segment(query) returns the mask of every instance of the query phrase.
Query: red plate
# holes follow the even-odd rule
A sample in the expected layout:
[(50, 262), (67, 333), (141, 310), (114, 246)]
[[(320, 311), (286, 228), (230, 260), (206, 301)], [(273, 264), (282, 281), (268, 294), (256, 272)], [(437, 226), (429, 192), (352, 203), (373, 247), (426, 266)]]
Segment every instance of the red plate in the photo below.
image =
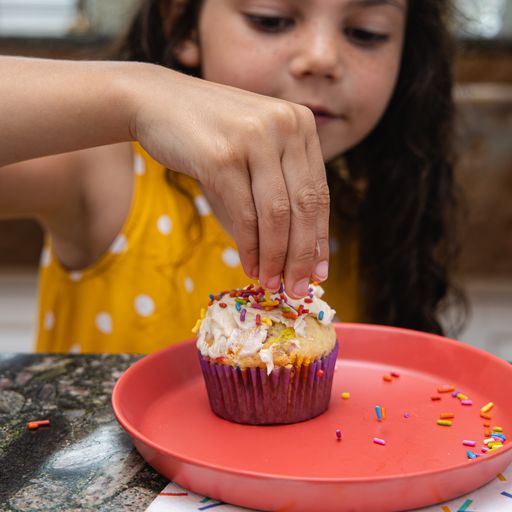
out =
[[(116, 384), (113, 394), (113, 408), (118, 420), (131, 437), (139, 452), (161, 474), (190, 490), (229, 503), (262, 510), (299, 511), (395, 511), (424, 506), (451, 499), (471, 491), (489, 481), (512, 462), (512, 442), (508, 441), (502, 448), (472, 460), (467, 458), (466, 451), (480, 452), (484, 437), (484, 428), (479, 409), (492, 400), (492, 425), (502, 426), (505, 435), (512, 435), (512, 366), (495, 356), (457, 341), (409, 330), (357, 324), (336, 325), (340, 349), (329, 410), (319, 417), (302, 423), (283, 426), (245, 426), (223, 420), (211, 413), (193, 341), (173, 346), (144, 358), (129, 368)], [(437, 388), (450, 383), (473, 400), (473, 406), (465, 406), (449, 393), (438, 394)], [(436, 422), (441, 412), (453, 412), (455, 416), (452, 427), (438, 426)], [(386, 407), (386, 419), (377, 422), (375, 411), (376, 404)], [(393, 371), (400, 373), (390, 382), (383, 381), (383, 375)], [(475, 449), (462, 445), (463, 440), (475, 440)], [(372, 443), (374, 437), (385, 439), (385, 446)], [(339, 397), (344, 390), (352, 393), (349, 400)], [(338, 427), (342, 432), (342, 440), (337, 442), (335, 432)], [(440, 401), (431, 401), (433, 395), (442, 396)]]

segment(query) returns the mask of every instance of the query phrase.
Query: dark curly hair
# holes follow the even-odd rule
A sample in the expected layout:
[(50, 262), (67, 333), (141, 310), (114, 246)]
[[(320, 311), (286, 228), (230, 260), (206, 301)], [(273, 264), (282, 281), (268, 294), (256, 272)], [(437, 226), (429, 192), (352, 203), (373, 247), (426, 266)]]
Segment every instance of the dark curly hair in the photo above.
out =
[[(371, 322), (404, 327), (443, 334), (439, 314), (447, 297), (452, 297), (459, 306), (463, 306), (463, 295), (451, 283), (448, 276), (454, 261), (457, 245), (455, 237), (456, 187), (454, 181), (454, 153), (453, 148), (454, 116), (452, 63), (454, 46), (449, 29), (451, 10), (450, 0), (409, 0), (408, 5), (406, 31), (400, 72), (395, 90), (387, 110), (377, 126), (368, 137), (344, 155), (345, 167), (337, 160), (326, 164), (331, 195), (331, 215), (333, 228), (347, 223), (357, 226), (360, 236), (361, 291), (366, 308), (366, 318)], [(189, 36), (196, 27), (202, 0), (143, 0), (126, 34), (115, 47), (115, 56), (120, 59), (155, 63), (199, 77), (202, 70), (185, 68), (175, 58), (172, 50)]]

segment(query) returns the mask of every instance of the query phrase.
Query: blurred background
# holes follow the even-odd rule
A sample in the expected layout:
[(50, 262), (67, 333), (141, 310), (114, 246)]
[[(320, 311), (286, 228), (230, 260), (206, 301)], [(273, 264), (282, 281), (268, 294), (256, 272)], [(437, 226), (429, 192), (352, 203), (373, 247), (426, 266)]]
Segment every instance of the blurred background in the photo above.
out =
[[(462, 252), (458, 268), (458, 279), (468, 294), (470, 309), (468, 320), (458, 338), (512, 361), (512, 0), (457, 0), (458, 18), (453, 30), (457, 37), (459, 50), (455, 68), (457, 84), (458, 147), (460, 158), (457, 169), (457, 179), (467, 200), (462, 233)], [(83, 59), (96, 51), (98, 56), (126, 26), (139, 0), (0, 0), (0, 54)], [(0, 351), (32, 351), (37, 292), (37, 270), (43, 234), (36, 222), (26, 220), (0, 221)]]

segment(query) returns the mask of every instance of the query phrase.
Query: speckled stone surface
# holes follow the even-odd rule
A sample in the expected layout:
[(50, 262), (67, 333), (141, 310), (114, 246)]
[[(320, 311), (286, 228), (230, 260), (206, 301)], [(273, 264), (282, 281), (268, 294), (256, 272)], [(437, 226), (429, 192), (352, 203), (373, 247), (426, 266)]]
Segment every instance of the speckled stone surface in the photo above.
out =
[[(101, 512), (127, 510), (144, 511), (168, 481), (145, 463), (115, 419), (111, 406), (111, 392), (116, 381), (125, 370), (141, 356), (126, 355), (88, 355), (0, 354), (0, 511), (73, 511), (92, 510)], [(50, 418), (51, 426), (32, 431), (27, 430), (27, 421)]]

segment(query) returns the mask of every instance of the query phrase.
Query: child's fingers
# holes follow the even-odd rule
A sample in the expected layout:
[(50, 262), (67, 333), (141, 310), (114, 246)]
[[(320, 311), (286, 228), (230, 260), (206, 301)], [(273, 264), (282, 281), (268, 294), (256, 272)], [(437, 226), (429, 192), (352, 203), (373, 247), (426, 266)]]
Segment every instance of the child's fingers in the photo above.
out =
[(233, 236), (238, 248), (241, 263), (245, 272), (249, 277), (257, 279), (259, 274), (259, 251), (258, 228), (258, 216), (255, 207), (251, 187), (251, 179), (247, 169), (235, 168), (231, 170), (225, 169), (219, 170), (223, 177), (217, 188), (217, 192), (222, 198), (228, 214), (232, 221)]
[(291, 210), (290, 233), (285, 271), (285, 282), (286, 292), (293, 298), (300, 298), (306, 295), (313, 270), (316, 256), (317, 228), (317, 220), (319, 203), (317, 189), (310, 167), (304, 139), (294, 144), (288, 144), (282, 159), (283, 171), (290, 200)]
[(259, 254), (259, 280), (263, 286), (273, 291), (279, 289), (281, 282), (281, 276), (286, 262), (290, 224), (290, 203), (287, 189), (281, 168), (281, 159), (277, 149), (269, 143), (256, 146), (258, 150), (251, 155), (250, 170), (253, 196), (258, 218)]
[(310, 162), (310, 167), (317, 190), (318, 202), (318, 210), (316, 230), (317, 246), (315, 262), (312, 275), (313, 279), (317, 281), (324, 281), (328, 275), (329, 247), (329, 225), (330, 197), (325, 168), (320, 145), (317, 135), (315, 134), (307, 144), (308, 161)]

